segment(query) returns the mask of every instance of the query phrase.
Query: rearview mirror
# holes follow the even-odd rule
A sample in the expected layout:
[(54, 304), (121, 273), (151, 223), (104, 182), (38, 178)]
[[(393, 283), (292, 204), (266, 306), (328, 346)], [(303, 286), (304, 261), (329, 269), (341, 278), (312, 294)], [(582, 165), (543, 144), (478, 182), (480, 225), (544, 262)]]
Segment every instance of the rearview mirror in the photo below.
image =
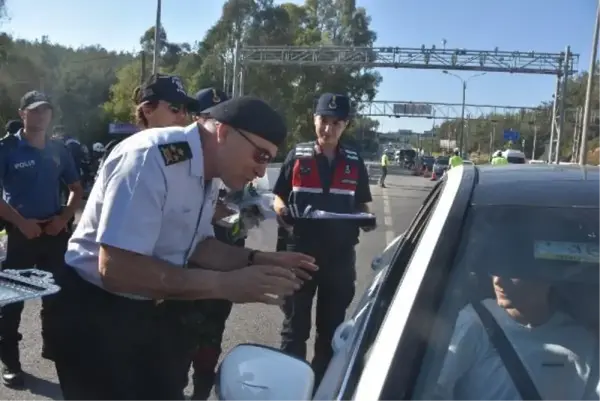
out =
[(307, 400), (312, 398), (314, 382), (314, 374), (309, 364), (305, 361), (286, 354), (276, 349), (261, 345), (243, 344), (237, 346), (230, 351), (223, 360), (219, 368), (216, 392), (219, 400)]

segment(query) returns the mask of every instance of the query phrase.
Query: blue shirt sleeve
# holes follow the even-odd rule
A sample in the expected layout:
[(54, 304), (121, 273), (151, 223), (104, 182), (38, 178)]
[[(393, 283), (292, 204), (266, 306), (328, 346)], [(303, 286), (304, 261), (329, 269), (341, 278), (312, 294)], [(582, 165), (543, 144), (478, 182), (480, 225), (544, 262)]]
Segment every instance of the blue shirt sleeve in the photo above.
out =
[(73, 158), (70, 153), (66, 147), (60, 147), (61, 167), (62, 165), (61, 177), (68, 186), (80, 180), (79, 172), (75, 165)]
[(4, 142), (0, 142), (0, 188), (2, 188), (3, 190), (4, 184), (4, 179), (6, 172), (6, 168), (8, 153), (7, 146)]
[(167, 187), (165, 175), (163, 169), (163, 162), (157, 148), (150, 148), (110, 156), (106, 161), (99, 177), (99, 181), (96, 185), (101, 184), (103, 191), (103, 203), (97, 230), (97, 242), (143, 255), (152, 256), (159, 237), (163, 218), (163, 211), (166, 200)]

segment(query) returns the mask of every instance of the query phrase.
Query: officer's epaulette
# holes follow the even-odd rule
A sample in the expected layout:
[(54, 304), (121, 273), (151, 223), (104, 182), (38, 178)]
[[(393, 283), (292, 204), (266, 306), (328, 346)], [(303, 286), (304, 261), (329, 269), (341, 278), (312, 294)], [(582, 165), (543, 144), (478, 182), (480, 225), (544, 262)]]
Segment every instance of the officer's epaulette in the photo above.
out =
[(157, 145), (165, 164), (165, 166), (169, 166), (192, 159), (193, 155), (190, 147), (188, 141), (182, 141), (178, 142)]
[(354, 160), (359, 160), (359, 155), (355, 150), (347, 148), (348, 147), (340, 147), (341, 151), (345, 153), (347, 159)]
[(313, 157), (314, 153), (314, 149), (315, 143), (313, 142), (303, 142), (305, 143), (300, 143), (295, 146), (295, 157)]

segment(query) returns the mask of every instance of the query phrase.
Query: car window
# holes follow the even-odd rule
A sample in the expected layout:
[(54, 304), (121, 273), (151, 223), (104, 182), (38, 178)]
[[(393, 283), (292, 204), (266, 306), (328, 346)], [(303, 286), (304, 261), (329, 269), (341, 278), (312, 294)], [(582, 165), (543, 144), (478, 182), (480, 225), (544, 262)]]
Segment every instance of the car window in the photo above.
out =
[(389, 248), (389, 256), (392, 256), (390, 264), (380, 272), (380, 282), (373, 295), (369, 311), (363, 322), (364, 325), (352, 359), (348, 364), (347, 381), (340, 389), (339, 398), (344, 399), (351, 398), (361, 374), (373, 343), (380, 329), (392, 299), (403, 278), (406, 268), (421, 238), (423, 231), (437, 204), (445, 182), (439, 182), (432, 190), (415, 216), (411, 224), (396, 245)]
[(440, 165), (447, 165), (449, 162), (449, 158), (441, 157), (440, 157), (436, 159), (436, 163)]
[(413, 399), (523, 399), (512, 377), (516, 365), (509, 358), (509, 352), (496, 341), (492, 341), (473, 305), (480, 304), (492, 315), (508, 341), (509, 346), (517, 355), (542, 399), (599, 399), (598, 355), (599, 297), (599, 210), (595, 208), (542, 208), (519, 206), (481, 206), (471, 207), (452, 271), (446, 286), (440, 310), (434, 316), (435, 321), (428, 340), (428, 350), (421, 364)]

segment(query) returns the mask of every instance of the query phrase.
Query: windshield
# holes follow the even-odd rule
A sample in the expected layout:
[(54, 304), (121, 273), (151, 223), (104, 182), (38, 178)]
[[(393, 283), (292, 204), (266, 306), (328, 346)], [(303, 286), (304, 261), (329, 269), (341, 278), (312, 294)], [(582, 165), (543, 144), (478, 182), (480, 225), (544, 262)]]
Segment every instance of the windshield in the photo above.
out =
[[(542, 208), (519, 206), (482, 206), (472, 206), (454, 265), (429, 342), (430, 350), (423, 361), (419, 381), (414, 399), (524, 399), (512, 379), (519, 367), (509, 358), (512, 350), (518, 355), (542, 399), (598, 399), (598, 369), (591, 369), (598, 364), (599, 270), (598, 235), (599, 209), (573, 208)], [(490, 313), (509, 343), (492, 337), (482, 323)]]
[(449, 161), (449, 158), (445, 157), (438, 157), (436, 160), (436, 164), (441, 165), (448, 165)]

